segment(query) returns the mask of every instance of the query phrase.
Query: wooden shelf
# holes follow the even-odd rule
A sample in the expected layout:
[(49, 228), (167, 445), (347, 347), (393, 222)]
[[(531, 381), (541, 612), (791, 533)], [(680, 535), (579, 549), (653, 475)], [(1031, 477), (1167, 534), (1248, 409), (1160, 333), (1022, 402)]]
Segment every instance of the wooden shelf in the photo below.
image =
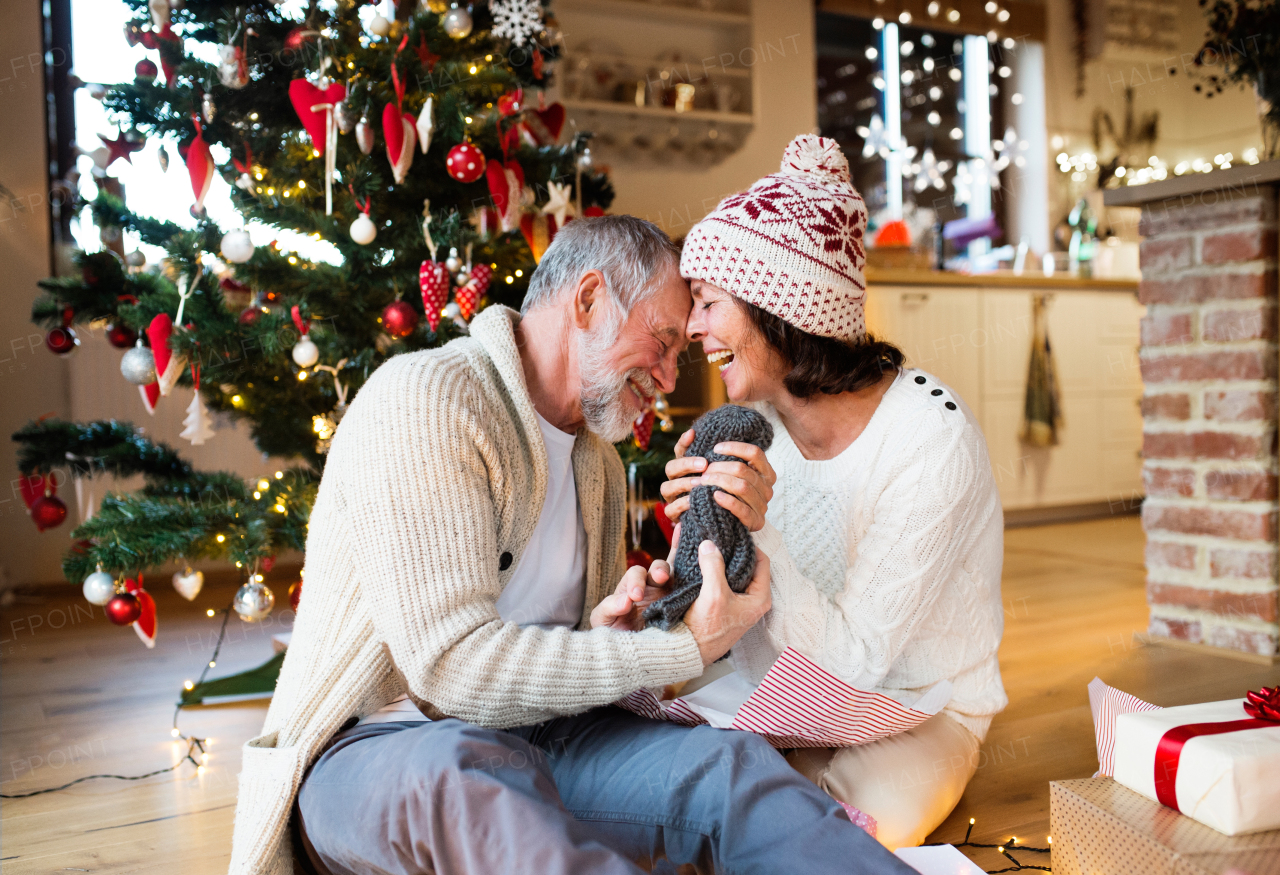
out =
[(750, 14), (742, 12), (709, 11), (671, 4), (633, 0), (559, 0), (558, 5), (560, 9), (639, 18), (650, 21), (656, 17), (669, 21), (675, 21), (712, 26), (728, 26), (747, 27), (751, 22)]
[(751, 113), (731, 112), (724, 112), (709, 110), (692, 110), (685, 112), (678, 112), (668, 107), (643, 107), (621, 102), (594, 100), (566, 100), (562, 101), (568, 111), (601, 112), (636, 117), (658, 118), (673, 121), (699, 121), (737, 125), (754, 125), (754, 117)]
[(594, 61), (604, 61), (617, 64), (625, 64), (641, 68), (650, 68), (655, 67), (661, 70), (678, 70), (685, 69), (691, 74), (696, 74), (702, 78), (726, 77), (744, 79), (750, 79), (750, 70), (745, 67), (715, 67), (714, 73), (701, 67), (701, 60), (676, 62), (667, 60), (645, 59), (638, 56), (598, 53), (587, 50), (571, 50), (565, 52), (559, 63), (571, 66), (576, 60), (584, 57)]

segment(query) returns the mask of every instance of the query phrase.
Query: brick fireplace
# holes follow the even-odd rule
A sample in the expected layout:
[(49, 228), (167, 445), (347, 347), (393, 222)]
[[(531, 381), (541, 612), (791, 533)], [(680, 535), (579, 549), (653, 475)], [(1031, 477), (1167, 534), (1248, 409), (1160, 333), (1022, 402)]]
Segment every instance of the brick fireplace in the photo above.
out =
[(1109, 191), (1107, 205), (1141, 207), (1141, 300), (1148, 308), (1141, 327), (1140, 363), (1143, 380), (1144, 461), (1147, 586), (1150, 635), (1261, 656), (1275, 656), (1280, 638), (1280, 603), (1277, 584), (1277, 193), (1280, 188), (1280, 161)]

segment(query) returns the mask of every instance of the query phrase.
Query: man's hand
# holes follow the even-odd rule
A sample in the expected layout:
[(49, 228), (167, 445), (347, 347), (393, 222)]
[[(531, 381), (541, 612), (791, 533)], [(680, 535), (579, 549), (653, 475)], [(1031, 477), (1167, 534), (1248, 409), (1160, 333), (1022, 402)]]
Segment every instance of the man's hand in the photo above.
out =
[(591, 613), (591, 628), (605, 627), (625, 631), (638, 631), (644, 627), (643, 611), (650, 604), (668, 593), (671, 575), (669, 564), (663, 560), (655, 560), (651, 565), (647, 574), (642, 566), (634, 566), (627, 571), (614, 593), (602, 600)]
[(718, 504), (731, 512), (752, 532), (763, 529), (768, 504), (772, 497), (776, 476), (763, 450), (753, 444), (738, 442), (723, 442), (712, 448), (715, 453), (739, 457), (744, 462), (716, 462), (708, 464), (704, 457), (685, 457), (695, 435), (690, 429), (682, 435), (675, 448), (676, 458), (667, 463), (665, 471), (669, 479), (661, 487), (667, 517), (674, 522), (690, 507), (688, 494), (694, 486), (705, 485), (720, 487), (713, 497)]
[(703, 583), (699, 596), (683, 618), (698, 643), (704, 665), (709, 666), (730, 650), (746, 631), (768, 612), (771, 606), (769, 558), (758, 550), (756, 571), (746, 591), (740, 594), (733, 592), (727, 584), (723, 556), (713, 542), (708, 540), (701, 543), (699, 549), (699, 562), (703, 576)]

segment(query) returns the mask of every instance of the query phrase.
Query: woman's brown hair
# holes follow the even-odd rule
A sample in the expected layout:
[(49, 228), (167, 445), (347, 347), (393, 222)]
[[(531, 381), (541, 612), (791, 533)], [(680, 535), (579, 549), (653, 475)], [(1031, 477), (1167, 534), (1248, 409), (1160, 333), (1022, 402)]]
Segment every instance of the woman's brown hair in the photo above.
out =
[(852, 343), (804, 332), (782, 319), (736, 296), (731, 299), (741, 307), (760, 336), (780, 357), (790, 370), (783, 378), (784, 387), (795, 397), (807, 398), (820, 393), (831, 395), (860, 390), (877, 384), (886, 373), (895, 373), (902, 368), (906, 356), (896, 346), (868, 335), (859, 341)]

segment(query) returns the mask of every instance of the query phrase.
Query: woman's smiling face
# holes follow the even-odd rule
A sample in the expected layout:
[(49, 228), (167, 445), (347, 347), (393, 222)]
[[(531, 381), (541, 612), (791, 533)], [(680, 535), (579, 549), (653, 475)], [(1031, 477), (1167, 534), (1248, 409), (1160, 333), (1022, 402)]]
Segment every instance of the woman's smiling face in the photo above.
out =
[(785, 365), (759, 334), (746, 314), (729, 293), (710, 283), (695, 279), (689, 283), (694, 303), (687, 323), (686, 334), (690, 342), (700, 341), (710, 364), (717, 367), (725, 384), (729, 400), (736, 403), (767, 400), (783, 389), (781, 379), (786, 370)]

